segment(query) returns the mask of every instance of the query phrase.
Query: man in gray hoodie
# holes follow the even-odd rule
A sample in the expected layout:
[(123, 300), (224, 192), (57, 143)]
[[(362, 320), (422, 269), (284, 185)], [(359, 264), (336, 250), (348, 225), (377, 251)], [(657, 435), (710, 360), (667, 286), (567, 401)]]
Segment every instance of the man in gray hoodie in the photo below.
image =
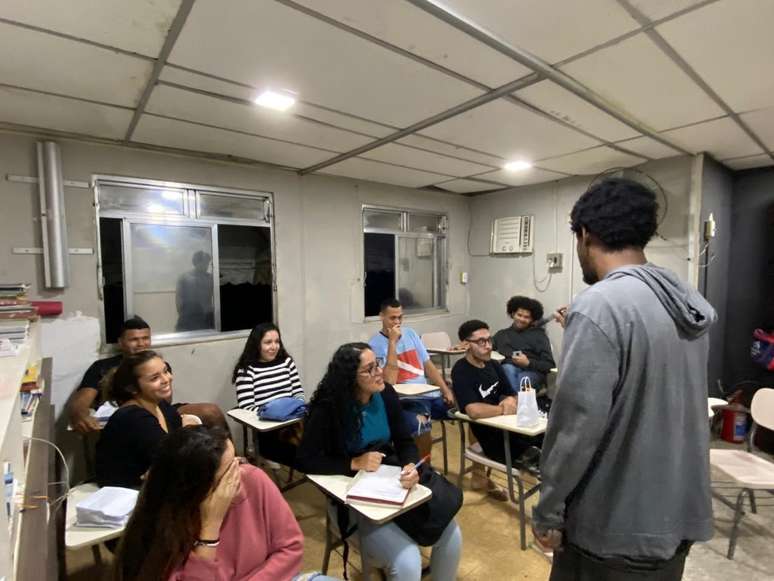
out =
[(660, 580), (680, 579), (691, 542), (709, 540), (713, 531), (708, 452), (707, 389), (708, 330), (717, 318), (713, 308), (693, 289), (680, 281), (674, 273), (647, 262), (643, 249), (657, 229), (657, 204), (654, 193), (634, 181), (610, 178), (587, 191), (573, 206), (570, 225), (576, 237), (578, 257), (586, 284), (592, 285), (577, 297), (567, 312), (558, 391), (553, 405), (543, 447), (541, 499), (533, 511), (533, 531), (539, 544), (555, 550), (551, 581)]

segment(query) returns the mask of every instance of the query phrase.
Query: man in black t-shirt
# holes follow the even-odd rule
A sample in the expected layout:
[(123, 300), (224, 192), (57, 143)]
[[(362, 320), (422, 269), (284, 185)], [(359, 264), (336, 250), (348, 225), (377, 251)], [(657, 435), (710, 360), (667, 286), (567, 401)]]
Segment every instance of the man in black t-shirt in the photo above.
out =
[[(499, 363), (491, 360), (492, 339), (488, 324), (479, 320), (472, 320), (462, 324), (459, 329), (458, 336), (467, 349), (465, 357), (456, 362), (452, 370), (452, 386), (459, 409), (474, 419), (516, 414), (517, 406), (517, 399), (511, 388), (508, 380)], [(515, 464), (535, 473), (539, 464), (539, 447), (543, 436), (535, 438), (509, 433), (512, 458)], [(470, 426), (486, 456), (501, 463), (505, 462), (503, 431), (472, 422)]]
[[(73, 430), (85, 434), (98, 431), (102, 428), (99, 423), (91, 414), (91, 409), (96, 408), (103, 402), (102, 380), (111, 370), (119, 366), (124, 356), (134, 354), (151, 348), (151, 330), (149, 324), (140, 317), (136, 316), (125, 321), (122, 326), (117, 343), (120, 353), (111, 357), (95, 361), (87, 370), (80, 384), (68, 401), (67, 408)], [(198, 416), (205, 425), (227, 428), (225, 416), (217, 405), (209, 403), (179, 403), (174, 405), (180, 414), (188, 414)]]

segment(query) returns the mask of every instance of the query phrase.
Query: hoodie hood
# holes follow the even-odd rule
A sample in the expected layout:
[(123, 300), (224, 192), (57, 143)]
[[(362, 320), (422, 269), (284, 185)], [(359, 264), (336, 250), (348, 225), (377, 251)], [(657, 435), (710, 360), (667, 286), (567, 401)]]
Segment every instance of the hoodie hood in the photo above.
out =
[(604, 279), (613, 279), (625, 276), (632, 276), (643, 282), (652, 290), (680, 330), (691, 337), (698, 337), (704, 334), (717, 319), (716, 311), (700, 294), (697, 290), (684, 283), (671, 271), (649, 263), (642, 265), (632, 265), (613, 270)]

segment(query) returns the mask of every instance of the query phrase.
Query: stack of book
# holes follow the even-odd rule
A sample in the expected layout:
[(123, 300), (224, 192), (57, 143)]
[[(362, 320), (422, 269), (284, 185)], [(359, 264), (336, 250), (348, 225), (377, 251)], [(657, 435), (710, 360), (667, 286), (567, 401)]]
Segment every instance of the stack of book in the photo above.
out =
[(29, 366), (22, 381), (20, 389), (21, 393), (21, 413), (23, 417), (31, 416), (34, 412), (36, 408), (43, 389), (41, 382), (39, 365), (37, 363)]
[(0, 321), (5, 320), (33, 320), (37, 319), (38, 313), (37, 309), (29, 303), (26, 294), (29, 285), (22, 283), (4, 283), (0, 282)]

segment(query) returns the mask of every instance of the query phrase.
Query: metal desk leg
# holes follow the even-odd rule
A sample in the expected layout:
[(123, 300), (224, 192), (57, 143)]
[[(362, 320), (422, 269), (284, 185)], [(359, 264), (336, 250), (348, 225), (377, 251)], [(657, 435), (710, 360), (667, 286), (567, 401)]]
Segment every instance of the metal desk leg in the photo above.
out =
[(512, 462), (510, 440), (509, 432), (503, 430), (505, 457), (509, 495), (511, 502), (518, 503), (519, 509), (519, 513), (520, 545), (522, 550), (526, 550), (526, 526), (524, 510), (524, 498), (523, 483), (519, 477), (518, 484), (519, 491), (518, 500), (515, 498), (513, 486)]
[(243, 424), (242, 423), (243, 441), (243, 455), (246, 459), (248, 456), (249, 449), (248, 446), (248, 431), (247, 427)]
[(462, 489), (463, 483), (463, 479), (466, 472), (465, 465), (465, 452), (466, 448), (465, 427), (465, 422), (459, 421), (460, 443), (460, 449), (458, 483), (457, 481), (458, 488)]

